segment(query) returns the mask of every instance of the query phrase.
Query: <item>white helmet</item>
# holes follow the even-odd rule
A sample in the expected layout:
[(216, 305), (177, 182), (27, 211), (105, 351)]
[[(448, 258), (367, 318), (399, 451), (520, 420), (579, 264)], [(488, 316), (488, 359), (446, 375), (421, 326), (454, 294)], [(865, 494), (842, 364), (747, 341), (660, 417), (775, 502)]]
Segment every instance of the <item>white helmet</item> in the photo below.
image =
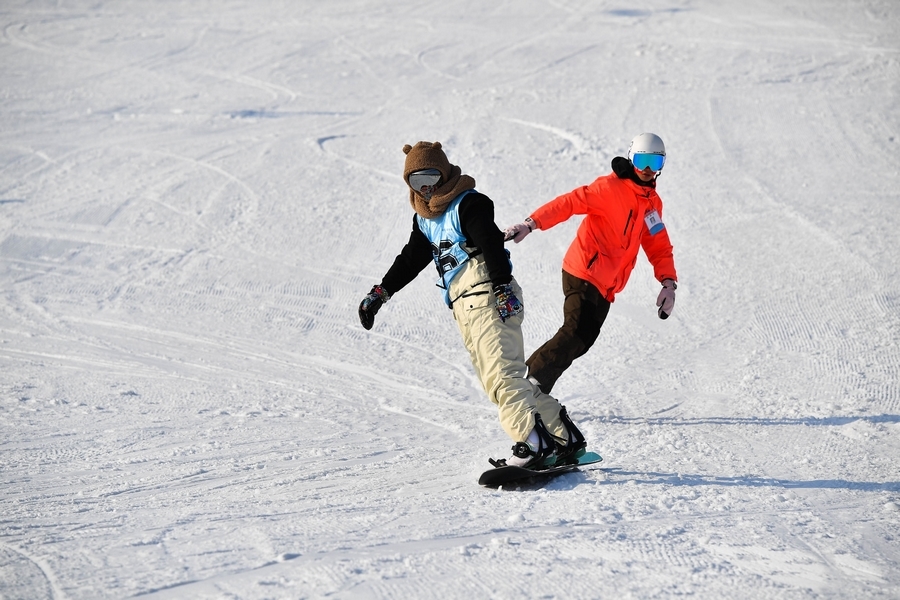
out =
[(658, 172), (661, 171), (664, 164), (666, 155), (665, 146), (661, 138), (655, 134), (651, 133), (642, 133), (633, 139), (628, 150), (628, 157), (634, 164), (634, 158), (636, 154), (651, 155), (661, 156), (662, 160), (658, 168), (652, 169)]

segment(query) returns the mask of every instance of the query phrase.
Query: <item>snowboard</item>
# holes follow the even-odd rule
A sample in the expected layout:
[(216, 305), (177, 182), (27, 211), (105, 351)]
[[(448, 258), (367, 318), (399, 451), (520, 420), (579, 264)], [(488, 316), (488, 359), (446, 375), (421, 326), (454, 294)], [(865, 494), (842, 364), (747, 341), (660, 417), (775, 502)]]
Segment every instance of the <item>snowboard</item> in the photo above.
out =
[(602, 457), (598, 453), (588, 452), (574, 462), (555, 466), (540, 470), (536, 470), (507, 465), (492, 468), (484, 472), (480, 477), (478, 483), (483, 486), (490, 487), (495, 487), (513, 482), (535, 478), (551, 478), (559, 475), (577, 470), (579, 466), (593, 464), (602, 461)]

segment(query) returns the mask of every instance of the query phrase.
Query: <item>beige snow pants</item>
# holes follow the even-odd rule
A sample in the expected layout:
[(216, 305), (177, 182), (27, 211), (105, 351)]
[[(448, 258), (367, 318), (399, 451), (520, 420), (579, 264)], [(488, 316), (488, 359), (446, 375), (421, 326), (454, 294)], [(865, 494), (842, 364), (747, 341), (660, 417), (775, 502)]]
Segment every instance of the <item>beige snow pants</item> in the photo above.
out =
[[(469, 259), (450, 284), (450, 298), (457, 298), (453, 303), (453, 314), (478, 377), (490, 400), (497, 406), (501, 425), (514, 442), (525, 441), (534, 426), (533, 413), (538, 412), (550, 433), (564, 441), (569, 437), (559, 415), (561, 406), (555, 398), (542, 392), (527, 379), (522, 328), (524, 311), (504, 322), (499, 317), (491, 284), (483, 257), (477, 256)], [(520, 287), (514, 278), (511, 283), (517, 297), (524, 303)]]

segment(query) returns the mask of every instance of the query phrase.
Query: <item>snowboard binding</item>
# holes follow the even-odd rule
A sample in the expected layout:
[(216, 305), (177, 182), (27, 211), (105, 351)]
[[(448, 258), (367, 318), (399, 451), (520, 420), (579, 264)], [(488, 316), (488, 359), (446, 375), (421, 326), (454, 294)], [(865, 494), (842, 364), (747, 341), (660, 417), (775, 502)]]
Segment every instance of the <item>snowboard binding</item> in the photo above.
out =
[(556, 464), (559, 465), (570, 463), (577, 463), (577, 459), (585, 455), (586, 451), (586, 439), (577, 427), (568, 416), (567, 409), (563, 406), (560, 411), (559, 415), (561, 420), (568, 431), (568, 439), (565, 445), (556, 442), (557, 446), (556, 451), (557, 457)]
[(537, 442), (536, 447), (526, 442), (517, 442), (512, 448), (512, 457), (508, 460), (513, 460), (515, 464), (511, 465), (505, 459), (496, 460), (490, 457), (489, 462), (495, 467), (515, 466), (526, 469), (533, 470), (545, 469), (553, 465), (556, 461), (557, 444), (552, 436), (546, 428), (539, 413), (533, 413), (535, 423), (533, 433), (537, 434)]

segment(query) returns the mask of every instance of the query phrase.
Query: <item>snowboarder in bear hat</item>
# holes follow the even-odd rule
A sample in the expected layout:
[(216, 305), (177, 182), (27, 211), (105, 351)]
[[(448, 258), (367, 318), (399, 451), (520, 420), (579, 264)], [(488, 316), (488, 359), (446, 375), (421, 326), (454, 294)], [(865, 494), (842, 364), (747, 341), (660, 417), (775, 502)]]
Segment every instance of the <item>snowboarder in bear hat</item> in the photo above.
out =
[(405, 145), (403, 151), (406, 155), (403, 177), (410, 189), (409, 200), (415, 213), (410, 237), (379, 284), (372, 287), (359, 306), (358, 313), (364, 329), (371, 329), (376, 315), (382, 305), (409, 283), (431, 262), (436, 266), (444, 302), (451, 309), (478, 377), (490, 400), (497, 406), (501, 426), (515, 443), (512, 456), (504, 463), (531, 469), (540, 469), (569, 461), (585, 454), (586, 441), (559, 402), (527, 379), (522, 328), (524, 313), (521, 289), (512, 276), (512, 266), (504, 246), (504, 236), (495, 223), (493, 201), (475, 189), (475, 180), (450, 163), (439, 142), (420, 141), (415, 146)]
[(619, 156), (612, 160), (613, 173), (599, 177), (592, 183), (562, 195), (541, 206), (522, 222), (505, 229), (505, 239), (520, 242), (535, 229), (546, 230), (576, 215), (586, 215), (563, 260), (562, 275), (564, 323), (554, 336), (535, 351), (528, 359), (529, 379), (548, 395), (562, 373), (578, 358), (586, 353), (597, 339), (615, 296), (625, 287), (636, 261), (639, 249), (643, 249), (662, 288), (657, 298), (658, 316), (664, 320), (673, 312), (677, 277), (673, 256), (673, 248), (662, 220), (663, 203), (656, 191), (656, 182), (665, 163), (666, 153), (662, 139), (653, 133), (644, 133), (632, 139), (627, 158)]

